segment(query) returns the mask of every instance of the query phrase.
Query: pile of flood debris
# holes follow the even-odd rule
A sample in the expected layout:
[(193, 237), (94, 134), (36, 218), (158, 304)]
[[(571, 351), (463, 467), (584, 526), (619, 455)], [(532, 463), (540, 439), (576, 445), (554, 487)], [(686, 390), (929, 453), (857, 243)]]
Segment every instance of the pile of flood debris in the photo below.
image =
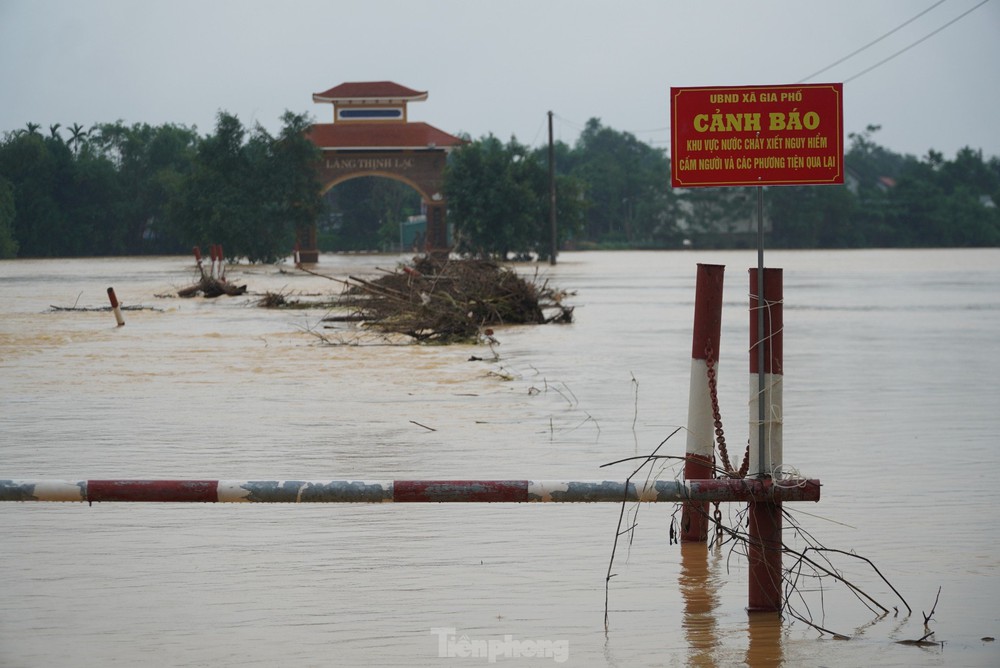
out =
[(203, 263), (201, 252), (198, 247), (194, 247), (194, 254), (199, 275), (198, 282), (190, 286), (178, 290), (177, 295), (184, 298), (194, 297), (200, 294), (206, 298), (215, 298), (223, 295), (234, 296), (245, 294), (247, 290), (247, 285), (236, 285), (227, 281), (225, 275), (225, 258), (221, 245), (210, 245), (210, 252), (211, 265), (207, 271)]
[(494, 326), (508, 324), (572, 323), (573, 307), (562, 303), (568, 293), (550, 287), (547, 279), (541, 280), (536, 272), (533, 280), (527, 280), (511, 268), (489, 261), (472, 259), (440, 260), (429, 257), (418, 257), (411, 263), (373, 279), (367, 279), (351, 276), (336, 304), (349, 308), (349, 315), (329, 315), (324, 321), (358, 321), (366, 328), (383, 333), (403, 334), (421, 342), (445, 343), (474, 341), (490, 334), (487, 330)]

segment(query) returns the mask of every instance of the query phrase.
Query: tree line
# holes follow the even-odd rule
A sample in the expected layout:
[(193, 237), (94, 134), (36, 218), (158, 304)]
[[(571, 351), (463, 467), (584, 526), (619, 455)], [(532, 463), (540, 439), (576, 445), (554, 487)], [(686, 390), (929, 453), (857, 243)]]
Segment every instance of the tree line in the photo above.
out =
[(254, 262), (272, 262), (290, 253), (298, 227), (312, 224), (321, 211), (321, 197), (312, 166), (318, 150), (304, 137), (310, 123), (305, 115), (284, 113), (280, 132), (273, 136), (258, 124), (248, 131), (236, 116), (220, 111), (214, 133), (201, 137), (195, 128), (171, 124), (160, 125), (112, 123), (98, 124), (88, 130), (76, 123), (63, 132), (60, 125), (52, 125), (46, 134), (36, 123), (5, 135), (0, 145), (0, 257), (50, 257), (189, 253), (193, 245), (221, 244), (230, 259), (244, 257)]
[[(1000, 157), (983, 158), (983, 152), (963, 147), (951, 161), (932, 149), (922, 158), (894, 153), (874, 142), (879, 126), (870, 126), (863, 132), (849, 135), (844, 186), (768, 187), (764, 197), (766, 244), (778, 248), (940, 247), (1000, 246)], [(560, 243), (577, 248), (708, 248), (751, 247), (756, 244), (756, 188), (722, 188), (672, 189), (669, 183), (669, 159), (666, 153), (591, 118), (573, 146), (560, 143), (555, 145)], [(508, 250), (532, 250), (544, 258), (548, 244), (546, 189), (540, 183), (547, 161), (545, 148), (531, 151), (513, 139), (505, 144), (490, 135), (458, 150), (451, 158), (446, 186), (451, 218), (458, 230), (460, 248), (504, 256)]]
[[(270, 262), (288, 255), (298, 229), (318, 223), (322, 250), (377, 250), (397, 247), (400, 221), (420, 211), (419, 195), (403, 183), (370, 177), (342, 183), (324, 196), (311, 168), (319, 153), (304, 135), (310, 124), (306, 115), (286, 112), (277, 136), (258, 126), (246, 128), (236, 116), (220, 111), (214, 131), (202, 137), (193, 126), (113, 123), (42, 128), (35, 124), (5, 134), (0, 142), (0, 257), (40, 257), (187, 253), (193, 245), (222, 244), (228, 257)], [(769, 187), (764, 198), (768, 247), (785, 248), (1000, 246), (1000, 157), (983, 158), (982, 152), (965, 147), (950, 160), (932, 149), (922, 158), (894, 153), (876, 143), (877, 125), (849, 137), (845, 186)], [(554, 145), (558, 235), (561, 248), (662, 248), (751, 246), (755, 227), (754, 188), (671, 189), (667, 153), (591, 118), (573, 145), (559, 142)], [(449, 155), (445, 184), (456, 249), (466, 254), (492, 257), (547, 256), (550, 241), (548, 151), (490, 135), (472, 140)]]

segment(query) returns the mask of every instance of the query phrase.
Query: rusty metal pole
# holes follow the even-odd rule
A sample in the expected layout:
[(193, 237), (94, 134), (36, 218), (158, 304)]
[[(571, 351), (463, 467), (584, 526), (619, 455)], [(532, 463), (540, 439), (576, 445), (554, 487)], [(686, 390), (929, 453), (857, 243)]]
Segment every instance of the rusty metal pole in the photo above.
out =
[[(782, 269), (763, 269), (763, 277), (759, 276), (757, 270), (750, 269), (751, 298), (750, 303), (751, 448), (750, 470), (761, 472), (757, 479), (772, 482), (779, 479), (782, 460), (782, 394), (783, 362)], [(754, 500), (749, 503), (749, 577), (748, 612), (778, 612), (782, 606), (781, 586), (782, 582), (781, 537), (782, 526), (781, 503), (777, 500)]]
[[(718, 353), (720, 346), (724, 269), (724, 265), (699, 264), (697, 266), (688, 415), (684, 480), (704, 480), (713, 478), (715, 433), (722, 426), (715, 423), (709, 379), (709, 364), (715, 372), (718, 367)], [(681, 540), (685, 542), (703, 542), (707, 540), (709, 503), (686, 502), (682, 507)]]

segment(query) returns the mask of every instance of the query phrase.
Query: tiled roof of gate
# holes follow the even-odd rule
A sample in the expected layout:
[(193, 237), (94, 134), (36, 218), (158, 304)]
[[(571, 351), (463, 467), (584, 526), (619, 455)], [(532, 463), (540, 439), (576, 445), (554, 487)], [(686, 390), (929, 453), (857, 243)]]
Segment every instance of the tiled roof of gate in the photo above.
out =
[(463, 144), (465, 140), (447, 133), (421, 121), (410, 123), (383, 123), (313, 124), (306, 136), (320, 148), (345, 150), (352, 149), (384, 150), (393, 149), (424, 149), (433, 148), (446, 149)]
[(350, 82), (341, 84), (322, 93), (314, 93), (313, 98), (314, 102), (332, 102), (388, 100), (420, 101), (427, 98), (427, 91), (417, 91), (390, 81), (380, 81), (376, 82)]

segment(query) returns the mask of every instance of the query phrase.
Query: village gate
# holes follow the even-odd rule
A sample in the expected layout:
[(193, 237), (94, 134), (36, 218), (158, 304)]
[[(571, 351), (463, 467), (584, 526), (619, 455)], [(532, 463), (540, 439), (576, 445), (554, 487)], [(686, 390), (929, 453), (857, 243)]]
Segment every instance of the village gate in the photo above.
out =
[[(314, 102), (333, 104), (333, 123), (318, 123), (311, 126), (307, 137), (323, 152), (317, 170), (324, 192), (349, 179), (366, 176), (385, 177), (406, 183), (420, 194), (427, 219), (424, 249), (431, 253), (447, 250), (446, 202), (442, 191), (447, 152), (466, 142), (426, 123), (408, 121), (407, 103), (426, 100), (428, 93), (412, 90), (390, 81), (345, 83), (313, 96)], [(297, 231), (298, 261), (308, 263), (318, 261), (317, 229), (314, 225)]]

